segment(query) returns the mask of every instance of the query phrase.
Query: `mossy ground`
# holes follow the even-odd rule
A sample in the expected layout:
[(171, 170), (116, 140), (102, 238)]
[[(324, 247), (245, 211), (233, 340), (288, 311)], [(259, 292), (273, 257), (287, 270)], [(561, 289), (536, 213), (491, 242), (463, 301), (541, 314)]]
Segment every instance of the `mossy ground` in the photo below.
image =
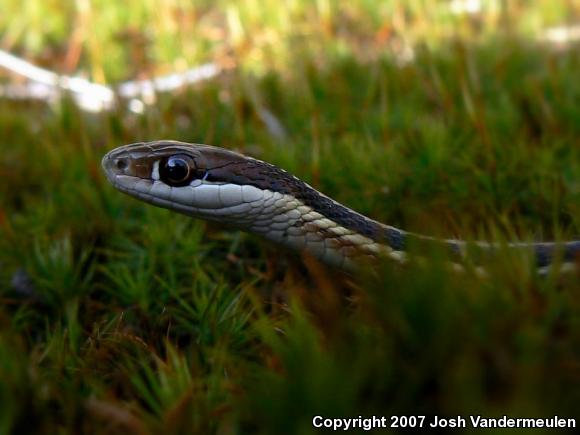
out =
[[(543, 28), (572, 21), (580, 12), (576, 2), (485, 2), (482, 13), (454, 15), (446, 2), (301, 1), (129, 2), (23, 2), (8, 0), (0, 17), (3, 46), (58, 71), (83, 71), (95, 80), (123, 80), (212, 60), (229, 67), (224, 75), (174, 95), (163, 95), (140, 116), (121, 108), (110, 114), (83, 114), (69, 101), (56, 105), (0, 100), (0, 433), (256, 433), (309, 433), (313, 416), (444, 415), (578, 416), (580, 396), (580, 287), (578, 275), (538, 277), (529, 255), (502, 251), (487, 264), (488, 278), (450, 272), (436, 252), (424, 264), (384, 265), (377, 274), (345, 276), (247, 235), (150, 207), (123, 195), (108, 185), (99, 167), (104, 152), (125, 143), (166, 138), (225, 146), (279, 164), (334, 198), (378, 220), (412, 231), (439, 236), (498, 240), (565, 239), (580, 235), (580, 53), (574, 45), (554, 46), (541, 39)], [(261, 114), (266, 109), (284, 125), (285, 137), (273, 135)]]

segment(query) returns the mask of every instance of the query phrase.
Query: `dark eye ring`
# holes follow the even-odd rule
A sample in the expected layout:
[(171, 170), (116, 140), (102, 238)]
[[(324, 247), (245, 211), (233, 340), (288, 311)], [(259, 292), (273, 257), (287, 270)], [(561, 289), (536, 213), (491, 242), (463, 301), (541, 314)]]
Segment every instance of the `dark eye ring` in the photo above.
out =
[(179, 187), (188, 185), (196, 175), (197, 169), (194, 161), (190, 156), (183, 154), (177, 154), (161, 159), (159, 166), (159, 172), (160, 180), (173, 187)]

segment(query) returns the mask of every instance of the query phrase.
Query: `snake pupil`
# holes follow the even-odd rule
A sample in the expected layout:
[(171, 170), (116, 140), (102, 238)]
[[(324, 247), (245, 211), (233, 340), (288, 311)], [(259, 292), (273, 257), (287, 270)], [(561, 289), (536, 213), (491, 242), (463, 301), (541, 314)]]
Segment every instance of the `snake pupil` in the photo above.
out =
[(116, 161), (116, 165), (118, 169), (122, 171), (126, 169), (127, 169), (128, 165), (127, 159), (121, 158), (117, 160)]
[(176, 187), (184, 186), (189, 184), (195, 175), (195, 165), (192, 159), (186, 155), (175, 155), (164, 159), (160, 162), (159, 173), (161, 181), (162, 181), (171, 186)]

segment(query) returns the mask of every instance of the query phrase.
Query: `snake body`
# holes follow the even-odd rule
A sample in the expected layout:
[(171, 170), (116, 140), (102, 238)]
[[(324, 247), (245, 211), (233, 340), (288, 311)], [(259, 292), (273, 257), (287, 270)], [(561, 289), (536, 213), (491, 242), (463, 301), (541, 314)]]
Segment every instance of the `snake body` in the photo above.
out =
[[(455, 256), (461, 256), (468, 244), (459, 240), (441, 240), (408, 232), (373, 220), (331, 199), (288, 172), (269, 163), (218, 147), (166, 140), (126, 145), (112, 150), (103, 157), (102, 166), (110, 182), (120, 191), (149, 203), (195, 217), (227, 224), (264, 237), (274, 242), (299, 251), (305, 251), (325, 263), (347, 269), (353, 269), (358, 258), (387, 256), (398, 261), (405, 261), (407, 248), (411, 245), (422, 247), (441, 246)], [(509, 247), (533, 250), (538, 268), (545, 268), (557, 257), (564, 263), (575, 264), (580, 253), (580, 240), (560, 243), (545, 242), (537, 243), (510, 243)], [(480, 248), (489, 251), (496, 249), (496, 245), (483, 242), (475, 242)]]

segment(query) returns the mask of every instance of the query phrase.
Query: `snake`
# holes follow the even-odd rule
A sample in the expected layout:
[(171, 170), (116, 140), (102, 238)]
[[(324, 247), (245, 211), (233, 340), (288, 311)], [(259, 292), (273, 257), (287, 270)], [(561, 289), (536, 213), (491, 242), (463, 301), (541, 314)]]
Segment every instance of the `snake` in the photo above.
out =
[[(119, 191), (150, 204), (175, 211), (192, 217), (220, 223), (259, 235), (275, 243), (311, 256), (326, 264), (347, 270), (354, 270), (361, 261), (388, 258), (403, 263), (407, 261), (410, 247), (420, 252), (441, 248), (454, 257), (464, 257), (470, 246), (488, 252), (495, 252), (501, 248), (500, 244), (479, 241), (473, 242), (451, 239), (440, 239), (407, 231), (379, 222), (359, 213), (327, 196), (289, 172), (272, 164), (220, 147), (166, 140), (123, 145), (110, 151), (102, 158), (102, 166), (109, 182)], [(576, 269), (580, 261), (580, 239), (562, 242), (513, 242), (505, 244), (508, 248), (531, 251), (538, 270), (544, 270), (556, 262)]]

